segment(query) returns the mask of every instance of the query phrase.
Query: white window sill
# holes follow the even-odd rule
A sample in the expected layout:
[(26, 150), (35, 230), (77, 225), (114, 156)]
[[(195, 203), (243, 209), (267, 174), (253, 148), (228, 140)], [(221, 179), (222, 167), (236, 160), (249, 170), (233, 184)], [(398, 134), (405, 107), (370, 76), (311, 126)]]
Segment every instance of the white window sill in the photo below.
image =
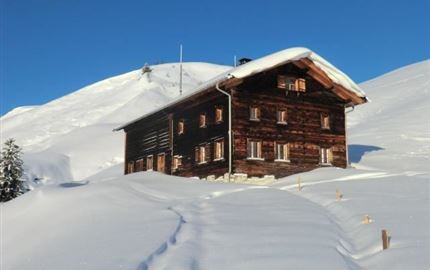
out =
[(325, 166), (332, 166), (332, 163), (321, 163), (318, 165)]
[(206, 161), (202, 161), (204, 162), (199, 162), (196, 164), (201, 165), (209, 163)]
[(226, 160), (222, 157), (223, 158), (219, 158), (212, 160), (215, 161), (222, 161)]
[(207, 125), (203, 125), (205, 126), (199, 126), (199, 128), (207, 128)]
[(290, 163), (290, 160), (288, 159), (276, 159), (273, 161), (278, 162)]
[(146, 171), (150, 172), (154, 170), (152, 169), (147, 169)]
[(260, 119), (251, 119), (250, 117), (249, 121), (256, 122), (260, 122)]
[(288, 125), (288, 123), (286, 122), (277, 122), (278, 125)]
[(264, 158), (251, 157), (247, 157), (247, 160), (256, 161), (264, 161)]

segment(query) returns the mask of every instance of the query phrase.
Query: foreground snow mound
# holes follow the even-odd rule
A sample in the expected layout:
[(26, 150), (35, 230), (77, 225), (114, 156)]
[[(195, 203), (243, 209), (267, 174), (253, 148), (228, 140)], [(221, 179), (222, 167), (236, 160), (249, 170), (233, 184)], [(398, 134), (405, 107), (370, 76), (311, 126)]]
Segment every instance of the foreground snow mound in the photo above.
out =
[[(26, 163), (27, 174), (41, 178), (43, 183), (55, 181), (54, 175), (44, 174), (42, 167), (46, 167), (46, 172), (59, 164), (45, 157), (45, 153), (50, 153), (68, 158), (69, 162), (63, 162), (55, 170), (63, 172), (67, 179), (59, 178), (59, 182), (72, 179), (78, 180), (88, 176), (108, 167), (123, 161), (123, 133), (113, 133), (112, 129), (143, 114), (158, 108), (178, 96), (179, 64), (163, 64), (151, 67), (153, 72), (142, 74), (141, 70), (134, 71), (98, 82), (58, 99), (43, 105), (35, 107), (21, 107), (12, 111), (1, 118), (3, 140), (12, 136), (23, 149), (26, 155), (32, 155), (27, 160), (36, 161), (37, 171), (33, 171), (32, 163)], [(200, 84), (224, 71), (230, 67), (202, 63), (183, 63), (183, 87), (185, 94)]]

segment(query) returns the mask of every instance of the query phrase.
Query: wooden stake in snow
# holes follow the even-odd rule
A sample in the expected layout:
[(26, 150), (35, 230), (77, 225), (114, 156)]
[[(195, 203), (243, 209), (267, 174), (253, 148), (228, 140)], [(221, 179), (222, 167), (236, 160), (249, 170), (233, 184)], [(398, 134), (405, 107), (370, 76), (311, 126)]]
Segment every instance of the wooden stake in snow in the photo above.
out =
[(343, 195), (337, 188), (336, 190), (336, 201), (340, 201), (343, 197)]
[(384, 229), (382, 231), (382, 240), (383, 250), (388, 249), (390, 245), (390, 241), (391, 237), (389, 235), (388, 230)]
[(298, 191), (301, 191), (302, 190), (301, 181), (301, 177), (299, 176), (297, 181), (298, 183)]
[(364, 215), (364, 217), (362, 223), (365, 224), (370, 224), (371, 221), (369, 215)]

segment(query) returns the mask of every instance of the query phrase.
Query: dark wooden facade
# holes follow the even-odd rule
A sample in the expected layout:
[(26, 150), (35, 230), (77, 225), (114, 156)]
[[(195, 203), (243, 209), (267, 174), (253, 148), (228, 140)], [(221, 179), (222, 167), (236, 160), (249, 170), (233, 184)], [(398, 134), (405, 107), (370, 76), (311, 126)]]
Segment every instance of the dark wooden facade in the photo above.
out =
[[(233, 138), (232, 173), (244, 173), (250, 176), (274, 175), (280, 177), (324, 166), (347, 167), (347, 159), (345, 129), (345, 108), (349, 103), (354, 103), (340, 86), (335, 89), (323, 74), (306, 60), (290, 63), (238, 80), (222, 84), (224, 90), (232, 95), (232, 130)], [(228, 172), (229, 145), (228, 126), (228, 97), (219, 92), (212, 86), (161, 110), (146, 116), (123, 127), (126, 134), (125, 159), (125, 173), (148, 169), (148, 162), (152, 162), (152, 169), (175, 175), (206, 177), (210, 175), (221, 176)], [(304, 91), (295, 91), (279, 88), (279, 80), (282, 76), (299, 78), (307, 83)], [(250, 119), (250, 107), (258, 109), (258, 119)], [(278, 111), (286, 111), (286, 122), (279, 123)], [(279, 147), (284, 146), (288, 153), (279, 158)], [(221, 110), (222, 121), (217, 121), (216, 110)], [(327, 121), (329, 128), (322, 126), (322, 117), (327, 117)], [(201, 126), (200, 114), (205, 116), (205, 125)], [(328, 162), (322, 162), (323, 156), (322, 151), (326, 153)], [(175, 169), (175, 158), (182, 164)], [(221, 141), (222, 143), (222, 158), (219, 157)], [(254, 148), (250, 147), (251, 142), (258, 142)], [(255, 158), (249, 157), (255, 153), (259, 157)], [(179, 128), (179, 122), (184, 124)], [(148, 156), (154, 157), (148, 160)]]

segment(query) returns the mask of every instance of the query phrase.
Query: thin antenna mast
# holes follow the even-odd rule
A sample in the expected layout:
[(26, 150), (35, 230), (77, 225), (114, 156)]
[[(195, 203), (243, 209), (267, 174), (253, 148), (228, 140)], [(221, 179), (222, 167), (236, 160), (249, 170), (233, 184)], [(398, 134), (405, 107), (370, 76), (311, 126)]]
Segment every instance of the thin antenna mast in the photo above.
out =
[(183, 53), (183, 48), (181, 43), (180, 46), (180, 74), (179, 89), (180, 95), (182, 95), (182, 69)]

